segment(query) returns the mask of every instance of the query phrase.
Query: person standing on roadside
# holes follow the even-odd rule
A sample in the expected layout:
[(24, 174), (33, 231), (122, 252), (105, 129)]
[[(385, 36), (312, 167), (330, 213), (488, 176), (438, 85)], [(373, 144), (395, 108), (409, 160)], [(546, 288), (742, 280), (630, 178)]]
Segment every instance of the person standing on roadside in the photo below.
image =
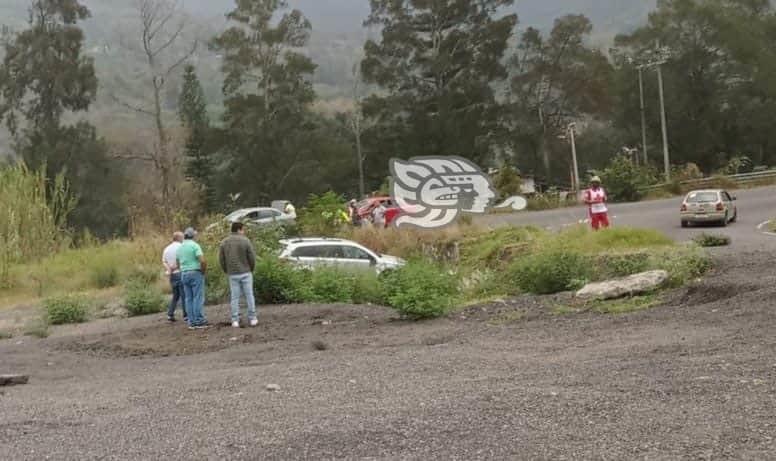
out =
[(349, 219), (352, 226), (357, 227), (361, 226), (361, 218), (359, 214), (358, 206), (358, 202), (353, 198), (349, 203), (348, 209), (349, 209)]
[(227, 275), (229, 279), (231, 298), (231, 315), (232, 327), (240, 328), (240, 313), (239, 304), (241, 297), (245, 297), (250, 326), (255, 327), (258, 323), (253, 287), (253, 273), (256, 262), (256, 255), (251, 241), (246, 237), (243, 222), (234, 222), (231, 227), (231, 235), (221, 242), (219, 250), (219, 262), (222, 269)]
[(208, 323), (204, 314), (205, 284), (205, 276), (207, 269), (207, 264), (202, 249), (198, 243), (194, 241), (197, 234), (193, 228), (189, 227), (184, 232), (184, 241), (177, 251), (177, 259), (180, 270), (185, 297), (185, 307), (187, 311), (190, 329), (200, 329), (208, 327)]
[(584, 194), (584, 202), (589, 206), (589, 212), (592, 228), (596, 230), (609, 227), (608, 209), (606, 204), (608, 199), (605, 189), (601, 185), (601, 180), (598, 176), (594, 176), (590, 182), (590, 188)]
[(178, 303), (180, 300), (184, 323), (188, 321), (185, 305), (185, 299), (181, 276), (181, 272), (178, 265), (177, 256), (177, 252), (184, 238), (183, 233), (178, 231), (173, 234), (173, 240), (164, 250), (162, 256), (162, 262), (165, 268), (165, 273), (168, 277), (172, 292), (172, 298), (167, 310), (167, 320), (170, 322), (175, 322), (175, 311)]
[(381, 201), (375, 208), (372, 213), (373, 223), (375, 227), (380, 228), (385, 228), (385, 216), (387, 208), (386, 209), (385, 202)]

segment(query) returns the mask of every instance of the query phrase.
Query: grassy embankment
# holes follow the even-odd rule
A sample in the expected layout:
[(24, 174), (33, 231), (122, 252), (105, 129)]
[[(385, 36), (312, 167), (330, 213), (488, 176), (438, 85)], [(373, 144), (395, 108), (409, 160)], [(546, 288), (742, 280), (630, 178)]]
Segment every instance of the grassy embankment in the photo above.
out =
[[(380, 278), (371, 274), (355, 275), (326, 270), (313, 273), (292, 270), (277, 261), (273, 254), (278, 235), (274, 232), (263, 232), (252, 235), (261, 255), (256, 274), (257, 297), (261, 303), (370, 303), (388, 305), (410, 318), (436, 317), (459, 307), (527, 292), (543, 294), (576, 289), (590, 281), (602, 280), (657, 268), (666, 269), (671, 275), (671, 286), (677, 286), (702, 275), (709, 267), (709, 259), (696, 247), (679, 246), (655, 231), (618, 228), (595, 234), (579, 226), (556, 234), (533, 228), (503, 228), (491, 230), (464, 225), (433, 232), (421, 231), (360, 229), (344, 231), (342, 236), (358, 241), (379, 252), (407, 258), (409, 262), (407, 268)], [(141, 314), (160, 311), (163, 306), (158, 294), (167, 288), (161, 276), (159, 255), (166, 242), (164, 238), (150, 237), (133, 241), (114, 241), (103, 245), (67, 250), (35, 262), (13, 266), (5, 288), (0, 289), (0, 308), (15, 305), (41, 306), (41, 318), (27, 328), (29, 334), (44, 336), (48, 324), (61, 319), (81, 321), (112, 314), (104, 309), (119, 300), (130, 313)], [(208, 298), (211, 303), (224, 302), (227, 290), (225, 279), (217, 268), (216, 250), (220, 235), (205, 236), (201, 240), (213, 269), (208, 276)], [(126, 299), (140, 305), (127, 306)]]

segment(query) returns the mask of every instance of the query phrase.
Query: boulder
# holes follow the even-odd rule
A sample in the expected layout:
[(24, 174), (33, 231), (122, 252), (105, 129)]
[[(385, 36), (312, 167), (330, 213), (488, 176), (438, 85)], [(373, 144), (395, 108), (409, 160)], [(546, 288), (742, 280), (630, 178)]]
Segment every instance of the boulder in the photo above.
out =
[(637, 274), (622, 278), (604, 282), (588, 284), (576, 293), (577, 297), (585, 299), (591, 299), (606, 300), (619, 298), (646, 293), (657, 289), (667, 281), (669, 277), (668, 272), (661, 270), (657, 270)]

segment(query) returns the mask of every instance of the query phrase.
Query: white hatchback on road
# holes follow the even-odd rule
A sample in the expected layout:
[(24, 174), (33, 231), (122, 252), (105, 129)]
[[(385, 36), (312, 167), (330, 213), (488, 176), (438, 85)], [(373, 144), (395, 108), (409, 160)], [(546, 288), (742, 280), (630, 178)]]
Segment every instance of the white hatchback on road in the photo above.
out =
[(688, 193), (681, 206), (680, 214), (682, 227), (687, 227), (691, 224), (700, 223), (715, 223), (724, 226), (731, 222), (735, 222), (738, 217), (737, 207), (735, 203), (736, 197), (731, 195), (727, 191), (720, 189), (713, 189), (709, 190), (699, 190)]
[(355, 242), (343, 239), (321, 238), (299, 238), (295, 239), (280, 240), (283, 248), (279, 257), (301, 268), (314, 269), (320, 267), (333, 267), (348, 270), (359, 270), (366, 271), (373, 270), (379, 274), (385, 271), (397, 269), (407, 264), (403, 259), (396, 257), (377, 253)]

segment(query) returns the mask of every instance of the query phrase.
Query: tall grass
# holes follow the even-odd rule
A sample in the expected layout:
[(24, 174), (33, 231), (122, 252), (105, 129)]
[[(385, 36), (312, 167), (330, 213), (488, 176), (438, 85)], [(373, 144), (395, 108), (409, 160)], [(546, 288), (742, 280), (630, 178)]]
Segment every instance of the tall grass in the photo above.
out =
[(76, 200), (71, 193), (62, 175), (58, 175), (51, 183), (47, 183), (45, 170), (34, 172), (21, 164), (0, 169), (0, 288), (8, 288), (11, 282), (9, 275), (12, 265), (48, 256), (67, 245), (68, 239), (65, 226), (68, 214), (73, 210)]

